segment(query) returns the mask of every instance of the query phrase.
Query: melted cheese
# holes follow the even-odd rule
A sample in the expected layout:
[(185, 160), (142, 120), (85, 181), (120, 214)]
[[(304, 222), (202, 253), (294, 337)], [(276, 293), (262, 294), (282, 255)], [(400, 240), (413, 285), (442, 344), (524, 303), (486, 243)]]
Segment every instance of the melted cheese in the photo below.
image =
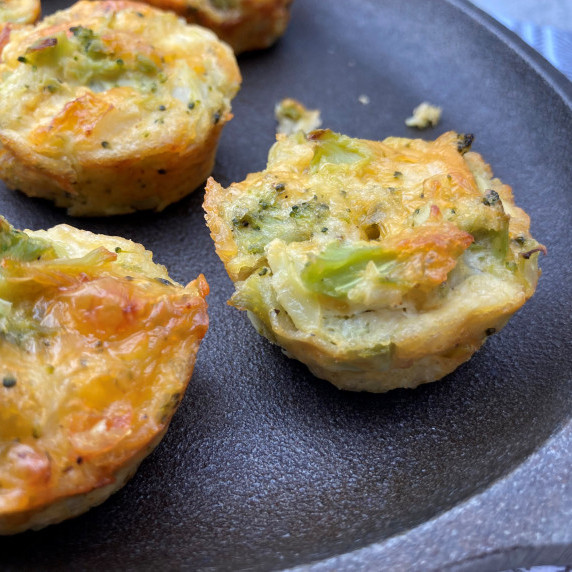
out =
[(465, 360), (533, 294), (538, 277), (537, 252), (544, 249), (530, 237), (528, 216), (514, 204), (511, 189), (493, 177), (480, 155), (468, 151), (473, 137), (447, 133), (432, 142), (391, 137), (379, 142), (351, 139), (325, 130), (280, 137), (269, 153), (268, 168), (224, 189), (210, 179), (205, 200), (207, 219), (218, 252), (237, 288), (230, 303), (248, 311), (258, 330), (295, 357), (308, 364), (313, 372), (343, 388), (382, 391), (400, 386), (412, 386), (441, 377)]
[[(63, 225), (45, 231), (16, 233), (0, 220), (0, 252), (3, 261), (0, 270), (0, 414), (0, 533), (10, 533), (70, 517), (64, 506), (55, 516), (50, 509), (69, 498), (84, 495), (113, 484), (122, 485), (120, 474), (128, 468), (131, 473), (164, 432), (184, 392), (201, 341), (208, 323), (204, 298), (209, 289), (202, 276), (184, 288), (170, 280), (164, 268), (153, 263), (150, 253), (138, 244), (120, 238), (95, 235)], [(91, 507), (87, 495), (84, 503), (76, 503), (78, 513)]]
[(145, 208), (161, 209), (195, 189), (211, 170), (221, 128), (232, 117), (229, 103), (239, 89), (240, 75), (233, 53), (207, 30), (185, 24), (173, 14), (130, 2), (86, 2), (48, 17), (35, 27), (12, 31), (3, 51), (3, 60), (0, 66), (0, 175), (10, 187), (17, 188), (30, 195), (48, 197), (74, 214), (115, 214)]

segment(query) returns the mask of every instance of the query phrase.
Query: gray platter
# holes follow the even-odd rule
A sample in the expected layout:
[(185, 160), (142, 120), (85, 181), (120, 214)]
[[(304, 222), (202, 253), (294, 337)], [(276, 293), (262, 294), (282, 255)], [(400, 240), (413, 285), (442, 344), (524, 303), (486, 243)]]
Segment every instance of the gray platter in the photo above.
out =
[[(411, 391), (395, 391), (382, 396), (344, 393), (319, 380), (254, 333), (245, 315), (226, 305), (233, 288), (214, 252), (202, 215), (202, 189), (158, 215), (146, 213), (111, 219), (72, 220), (48, 203), (0, 189), (0, 210), (16, 227), (43, 228), (65, 221), (97, 232), (122, 235), (145, 244), (181, 283), (203, 272), (211, 285), (210, 306), (211, 324), (185, 398), (164, 441), (125, 488), (86, 515), (39, 532), (0, 539), (0, 568), (7, 570), (98, 569), (268, 570), (308, 565), (316, 570), (497, 570), (524, 565), (572, 563), (572, 390), (570, 353), (572, 301), (570, 151), (572, 87), (563, 77), (510, 33), (462, 0), (295, 0), (291, 25), (286, 35), (273, 49), (239, 58), (245, 82), (234, 106), (235, 117), (223, 134), (214, 175), (224, 185), (262, 167), (274, 136), (273, 105), (287, 95), (321, 109), (325, 125), (353, 136), (377, 139), (390, 135), (415, 136), (402, 122), (423, 99), (442, 105), (445, 113), (439, 127), (421, 134), (430, 139), (449, 129), (476, 134), (474, 149), (483, 153), (499, 177), (513, 186), (518, 204), (531, 214), (533, 234), (549, 248), (537, 293), (524, 309), (469, 362), (442, 381)], [(65, 6), (46, 0), (44, 13)], [(369, 106), (359, 102), (360, 94), (369, 96)]]

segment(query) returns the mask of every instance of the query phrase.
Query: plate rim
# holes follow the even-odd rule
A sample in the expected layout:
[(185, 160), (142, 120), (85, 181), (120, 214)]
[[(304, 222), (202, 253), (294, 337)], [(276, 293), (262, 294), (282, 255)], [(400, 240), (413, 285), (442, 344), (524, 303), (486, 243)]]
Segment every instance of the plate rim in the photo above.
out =
[[(572, 528), (567, 515), (572, 514), (572, 485), (569, 484), (560, 500), (557, 512), (551, 511), (551, 520), (543, 523), (543, 528), (525, 530), (516, 543), (510, 543), (510, 533), (491, 542), (491, 532), (498, 517), (495, 510), (510, 491), (519, 490), (528, 502), (509, 511), (505, 507), (504, 529), (508, 521), (519, 523), (529, 520), (532, 510), (529, 495), (521, 489), (536, 482), (532, 492), (537, 493), (539, 480), (546, 490), (558, 490), (568, 474), (572, 474), (572, 455), (565, 454), (572, 450), (572, 411), (569, 416), (539, 448), (507, 474), (494, 481), (485, 489), (470, 496), (457, 505), (402, 533), (349, 552), (292, 568), (299, 572), (310, 570), (317, 572), (336, 570), (352, 571), (389, 569), (427, 572), (445, 570), (460, 572), (496, 572), (520, 566), (565, 565), (572, 563)], [(572, 113), (572, 82), (538, 52), (503, 24), (468, 0), (441, 0), (499, 39), (548, 84)], [(450, 546), (451, 528), (463, 518), (477, 522), (482, 533), (469, 544), (457, 541), (454, 549)], [(535, 508), (539, 510), (541, 501), (537, 499)], [(461, 536), (466, 531), (461, 528)], [(509, 533), (516, 530), (508, 528)]]
[[(458, 543), (454, 547), (442, 541), (448, 539), (452, 525), (464, 518), (477, 518), (483, 521), (481, 538), (486, 539), (490, 531), (487, 527), (496, 516), (490, 510), (514, 487), (542, 479), (545, 487), (556, 489), (567, 472), (572, 474), (572, 458), (560, 457), (559, 471), (546, 470), (556, 453), (572, 451), (572, 418), (570, 413), (565, 421), (531, 454), (509, 472), (447, 510), (416, 526), (395, 535), (352, 551), (296, 566), (292, 570), (385, 570), (459, 570), (468, 571), (499, 570), (513, 566), (549, 563), (564, 564), (572, 562), (572, 530), (565, 531), (561, 525), (572, 512), (572, 484), (567, 488), (558, 512), (544, 530), (529, 531), (518, 548), (510, 544), (510, 538), (503, 538), (485, 544), (483, 540), (471, 542), (471, 548), (464, 548)], [(452, 7), (500, 40), (540, 77), (563, 102), (567, 110), (572, 111), (572, 83), (537, 52), (499, 22), (466, 0), (441, 0), (442, 3)], [(507, 513), (514, 523), (527, 516), (531, 503)], [(380, 0), (365, 0), (374, 7)], [(466, 532), (460, 528), (461, 537)], [(529, 498), (524, 492), (523, 497)]]

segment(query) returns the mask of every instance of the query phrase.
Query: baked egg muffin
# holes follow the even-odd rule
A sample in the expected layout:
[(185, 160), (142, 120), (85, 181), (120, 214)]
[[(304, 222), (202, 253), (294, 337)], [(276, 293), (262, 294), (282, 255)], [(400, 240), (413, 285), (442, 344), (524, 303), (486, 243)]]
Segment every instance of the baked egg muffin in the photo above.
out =
[(2, 30), (3, 25), (8, 23), (23, 24), (33, 24), (39, 19), (41, 12), (40, 0), (0, 0), (0, 35)]
[(290, 18), (290, 6), (293, 0), (145, 0), (146, 2), (160, 8), (171, 10), (186, 18), (189, 23), (197, 24), (212, 29), (220, 39), (229, 44), (237, 54), (246, 51), (261, 49), (271, 46), (285, 31)]
[(411, 388), (443, 377), (472, 356), (490, 335), (500, 330), (511, 316), (533, 294), (539, 275), (537, 254), (545, 250), (529, 233), (529, 216), (514, 204), (511, 188), (495, 178), (479, 154), (469, 151), (473, 136), (447, 132), (434, 141), (390, 137), (381, 142), (354, 139), (325, 130), (279, 137), (269, 154), (267, 169), (225, 189), (210, 178), (203, 208), (218, 253), (236, 287), (230, 304), (246, 311), (258, 332), (282, 347), (287, 355), (304, 362), (316, 376), (328, 380), (341, 389), (382, 392), (399, 387)]
[(196, 355), (208, 326), (206, 301), (208, 286), (202, 275), (184, 288), (170, 279), (164, 267), (154, 263), (150, 251), (127, 239), (94, 234), (61, 224), (46, 231), (16, 231), (0, 217), (0, 534), (11, 534), (52, 524), (82, 513), (100, 503), (125, 484), (163, 436), (182, 397), (193, 370)]
[(46, 18), (37, 27), (13, 30), (3, 50), (0, 65), (0, 176), (10, 188), (18, 189), (30, 196), (50, 199), (73, 215), (116, 215), (146, 209), (159, 211), (191, 192), (206, 179), (213, 167), (219, 137), (224, 124), (232, 117), (230, 101), (239, 88), (240, 75), (233, 52), (208, 30), (186, 24), (175, 15), (137, 2), (111, 1), (84, 1)]

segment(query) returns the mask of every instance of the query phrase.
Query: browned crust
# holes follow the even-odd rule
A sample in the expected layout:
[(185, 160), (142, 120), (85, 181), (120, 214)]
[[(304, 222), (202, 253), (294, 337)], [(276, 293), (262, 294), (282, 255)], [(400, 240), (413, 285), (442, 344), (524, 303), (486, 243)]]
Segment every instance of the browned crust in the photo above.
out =
[(122, 214), (148, 209), (160, 211), (188, 194), (206, 180), (213, 168), (220, 136), (223, 127), (222, 122), (209, 131), (206, 140), (192, 143), (186, 146), (159, 149), (145, 157), (136, 157), (119, 160), (85, 162), (79, 169), (58, 170), (53, 162), (38, 154), (33, 154), (28, 146), (0, 134), (0, 173), (9, 188), (18, 190), (31, 197), (45, 198), (53, 201), (57, 206), (67, 208), (70, 215), (79, 216), (95, 216), (103, 214)]
[(30, 530), (38, 530), (46, 527), (80, 515), (92, 508), (101, 504), (126, 484), (135, 474), (140, 464), (155, 448), (159, 444), (167, 430), (167, 425), (161, 432), (157, 434), (149, 444), (140, 450), (131, 458), (125, 461), (123, 465), (117, 468), (116, 472), (109, 477), (109, 484), (94, 488), (85, 492), (81, 492), (60, 498), (42, 508), (36, 508), (2, 515), (0, 512), (0, 535), (11, 535)]
[[(30, 74), (21, 54), (55, 46), (57, 34), (72, 35), (73, 26), (86, 26), (104, 35), (107, 48), (118, 61), (136, 60), (142, 53), (167, 79), (159, 79), (157, 95), (141, 92), (134, 85), (107, 87), (102, 91), (93, 91), (74, 78), (64, 87), (69, 96), (52, 101), (42, 85), (26, 86), (26, 97), (35, 97), (38, 119), (34, 126), (22, 118), (27, 114), (11, 115), (7, 105), (0, 136), (0, 176), (9, 188), (19, 190), (30, 196), (47, 198), (77, 216), (111, 215), (128, 213), (143, 209), (160, 211), (196, 189), (209, 175), (213, 167), (219, 139), (225, 123), (231, 119), (230, 100), (238, 90), (241, 78), (232, 50), (205, 31), (185, 26), (186, 41), (192, 42), (196, 49), (184, 51), (169, 44), (152, 43), (161, 19), (178, 34), (183, 25), (177, 18), (147, 5), (125, 0), (108, 0), (99, 2), (81, 2), (44, 20), (40, 25), (10, 39), (10, 26), (0, 33), (0, 49), (4, 47), (5, 60), (0, 65), (20, 90), (24, 72)], [(185, 69), (196, 81), (209, 83), (209, 95), (189, 104), (173, 93), (175, 89), (189, 89), (189, 98), (197, 97), (198, 89), (177, 83), (176, 74), (169, 74), (184, 62)], [(106, 30), (106, 13), (127, 11), (121, 21), (125, 28)], [(126, 121), (127, 128), (120, 133), (120, 142), (114, 145), (114, 124)], [(136, 31), (140, 28), (149, 31), (149, 39)], [(134, 107), (139, 109), (139, 119), (134, 120)], [(164, 111), (164, 116), (156, 117), (158, 108)]]
[[(10, 422), (0, 427), (0, 534), (12, 534), (31, 528), (38, 528), (75, 516), (104, 501), (133, 475), (142, 459), (158, 444), (181, 400), (192, 373), (200, 343), (208, 328), (207, 302), (208, 284), (202, 275), (184, 288), (168, 280), (165, 270), (145, 257), (142, 247), (124, 239), (109, 237), (109, 250), (97, 248), (81, 259), (58, 258), (25, 262), (3, 258), (2, 296), (12, 304), (12, 312), (32, 313), (40, 308), (52, 329), (49, 337), (33, 334), (33, 345), (25, 345), (10, 337), (0, 338), (0, 379), (16, 379), (13, 385), (0, 384), (0, 417)], [(98, 237), (64, 225), (51, 229), (58, 240), (76, 240), (85, 248), (102, 244)], [(117, 256), (124, 256), (124, 263), (116, 264)]]
[(229, 44), (237, 54), (247, 51), (267, 48), (273, 44), (285, 31), (290, 18), (290, 7), (293, 0), (239, 0), (237, 8), (225, 10), (216, 8), (210, 4), (208, 0), (146, 0), (148, 3), (164, 9), (169, 9), (186, 18), (188, 22), (200, 25), (212, 29), (220, 39)]
[[(300, 133), (288, 137), (280, 136), (270, 152), (267, 169), (224, 188), (211, 178), (207, 183), (204, 204), (206, 220), (218, 254), (237, 289), (229, 303), (247, 312), (258, 332), (307, 365), (314, 374), (343, 389), (382, 392), (398, 387), (412, 387), (442, 378), (472, 356), (491, 333), (498, 332), (535, 291), (539, 273), (535, 254), (546, 250), (530, 236), (528, 215), (515, 204), (511, 188), (492, 176), (491, 169), (479, 154), (466, 150), (473, 138), (448, 131), (433, 142), (391, 137), (379, 142), (343, 138), (345, 149), (360, 150), (368, 160), (356, 160), (350, 168), (333, 162), (317, 168), (312, 162), (322, 140), (330, 142), (331, 132), (319, 129), (305, 136)], [(408, 266), (402, 273), (414, 285), (394, 298), (390, 288), (372, 286), (364, 293), (356, 288), (354, 297), (332, 294), (325, 289), (312, 288), (319, 278), (316, 274), (304, 285), (301, 269), (309, 268), (319, 251), (337, 243), (350, 248), (354, 241), (362, 247), (378, 245)], [(328, 214), (293, 229), (287, 222), (307, 205), (324, 203)], [(475, 260), (480, 248), (488, 249), (482, 263)], [(401, 278), (387, 270), (387, 285)], [(379, 229), (378, 234), (365, 232), (375, 223)], [(425, 218), (417, 224), (411, 221), (420, 212)], [(382, 205), (382, 218), (376, 218), (378, 205)], [(487, 242), (490, 235), (499, 237), (497, 242)], [(477, 249), (468, 248), (478, 240)]]

